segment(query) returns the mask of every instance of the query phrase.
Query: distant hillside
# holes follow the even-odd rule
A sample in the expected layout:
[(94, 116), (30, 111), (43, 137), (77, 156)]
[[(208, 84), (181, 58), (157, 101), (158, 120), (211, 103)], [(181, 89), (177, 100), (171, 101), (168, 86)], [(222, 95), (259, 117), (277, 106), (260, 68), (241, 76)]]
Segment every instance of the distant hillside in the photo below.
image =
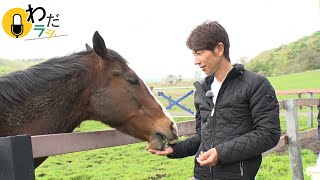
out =
[(19, 60), (9, 60), (0, 58), (0, 76), (2, 76), (9, 73), (14, 71), (26, 69), (28, 67), (41, 62), (45, 60), (43, 59), (37, 59)]
[(257, 56), (245, 64), (246, 68), (255, 72), (262, 74), (266, 76), (273, 76), (287, 74), (291, 73), (302, 72), (308, 70), (320, 69), (320, 31), (317, 31), (310, 36), (304, 37), (296, 41), (286, 45), (283, 45), (275, 49), (268, 50), (261, 53)]

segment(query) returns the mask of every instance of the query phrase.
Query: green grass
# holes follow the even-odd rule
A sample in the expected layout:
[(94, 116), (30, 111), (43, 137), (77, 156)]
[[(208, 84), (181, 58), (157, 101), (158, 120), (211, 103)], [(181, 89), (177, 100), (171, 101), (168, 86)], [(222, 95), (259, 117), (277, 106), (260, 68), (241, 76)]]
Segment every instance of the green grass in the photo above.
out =
[(95, 130), (93, 131), (105, 130), (112, 129), (112, 128), (100, 122), (91, 120), (87, 120), (89, 121), (84, 121), (81, 125), (74, 130), (74, 132), (82, 132), (91, 131)]
[[(308, 126), (308, 117), (304, 116), (299, 116), (298, 119), (298, 127), (299, 131), (304, 131), (310, 129)], [(282, 131), (286, 131), (287, 130), (286, 125), (286, 120), (284, 116), (280, 116), (280, 123), (281, 129)], [(313, 119), (313, 128), (317, 127), (317, 121), (315, 117)]]
[[(150, 154), (145, 150), (146, 142), (134, 144), (114, 147), (74, 153), (49, 157), (40, 167), (36, 169), (36, 180), (81, 180), (130, 179), (163, 179), (174, 180), (181, 179), (185, 180), (192, 177), (194, 159), (191, 157), (180, 159), (171, 159)], [(260, 169), (257, 176), (257, 180), (272, 180), (276, 179), (283, 180), (291, 179), (290, 164), (288, 152), (280, 154), (271, 154), (264, 158)], [(320, 70), (269, 78), (276, 90), (299, 89), (320, 88), (320, 77)], [(95, 121), (85, 121), (80, 127), (75, 129), (75, 131), (88, 131), (109, 129), (111, 128)], [(308, 150), (302, 150), (303, 169), (310, 166), (314, 166), (317, 158), (316, 154)], [(306, 115), (299, 115), (298, 122), (300, 131), (309, 129)], [(188, 107), (193, 108), (193, 97), (181, 102)], [(284, 116), (280, 116), (282, 131), (286, 131), (286, 122)], [(172, 98), (177, 99), (182, 92), (167, 92)], [(191, 87), (193, 82), (182, 82), (174, 86), (184, 86)], [(175, 118), (175, 122), (179, 122), (189, 120), (194, 118), (186, 117), (188, 118)], [(155, 87), (164, 87), (160, 84), (150, 83)], [(297, 108), (298, 112), (307, 112), (306, 107), (301, 110)], [(288, 96), (282, 98), (297, 98), (297, 96)], [(164, 104), (169, 102), (158, 97)], [(172, 111), (181, 111), (176, 106)], [(305, 176), (305, 179), (310, 179), (310, 177)], [(318, 112), (315, 108), (313, 112)], [(316, 119), (313, 124), (316, 125)], [(314, 96), (319, 98), (319, 95)]]
[(192, 169), (193, 165), (191, 157), (182, 159), (178, 159), (172, 160), (165, 157), (156, 156), (149, 153), (145, 150), (146, 143), (139, 143), (130, 145), (108, 148), (100, 149), (89, 151), (56, 156), (57, 157), (50, 157), (41, 167), (36, 170), (36, 175), (37, 179), (55, 179), (60, 180), (71, 179), (78, 180), (97, 179), (101, 180), (108, 179), (158, 179), (162, 178), (165, 179), (187, 179), (192, 176)]
[(320, 87), (320, 78), (320, 70), (315, 70), (313, 71), (308, 71), (299, 73), (295, 73), (281, 76), (271, 77), (268, 78), (271, 83), (276, 90), (280, 90), (299, 89), (319, 89)]
[[(269, 156), (263, 158), (263, 161), (256, 178), (258, 180), (290, 180), (292, 179), (290, 165), (290, 161), (288, 153), (283, 153), (281, 154), (275, 154), (267, 155)], [(306, 167), (310, 167), (315, 166), (315, 164), (317, 157), (312, 151), (305, 149), (303, 149), (301, 153), (302, 155), (302, 159), (303, 167), (304, 171), (305, 173), (306, 171)], [(304, 172), (304, 179), (309, 180), (311, 176), (307, 176)]]
[[(320, 70), (313, 70), (315, 71), (310, 71), (298, 73), (294, 73), (292, 74), (273, 77), (268, 78), (270, 82), (273, 86), (275, 90), (286, 90), (313, 89), (320, 89), (320, 78), (316, 78), (320, 76)], [(299, 97), (296, 95), (280, 95), (282, 96), (277, 96), (278, 100), (291, 99), (296, 99)], [(315, 94), (314, 93), (313, 98), (319, 98), (320, 96), (319, 94)], [(307, 94), (302, 94), (301, 98), (307, 98)]]

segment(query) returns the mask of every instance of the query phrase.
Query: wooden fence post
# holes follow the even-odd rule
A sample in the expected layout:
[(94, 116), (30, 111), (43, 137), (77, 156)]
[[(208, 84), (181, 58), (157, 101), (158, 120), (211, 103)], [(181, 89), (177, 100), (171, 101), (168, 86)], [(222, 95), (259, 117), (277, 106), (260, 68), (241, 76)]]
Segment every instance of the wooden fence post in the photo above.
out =
[(303, 168), (301, 154), (301, 147), (298, 130), (298, 120), (297, 115), (296, 104), (295, 100), (290, 99), (292, 100), (287, 100), (285, 101), (286, 119), (287, 132), (288, 140), (288, 146), (290, 161), (292, 177), (293, 180), (302, 180), (304, 179), (303, 172)]
[[(311, 127), (313, 127), (313, 106), (309, 106), (308, 108), (307, 106), (308, 112), (308, 125), (309, 129)], [(307, 98), (310, 98), (311, 99), (313, 95), (313, 93), (312, 92), (308, 92), (307, 94)]]
[[(301, 99), (302, 95), (302, 93), (298, 93), (298, 98)], [(300, 106), (300, 109), (302, 109), (302, 106)]]

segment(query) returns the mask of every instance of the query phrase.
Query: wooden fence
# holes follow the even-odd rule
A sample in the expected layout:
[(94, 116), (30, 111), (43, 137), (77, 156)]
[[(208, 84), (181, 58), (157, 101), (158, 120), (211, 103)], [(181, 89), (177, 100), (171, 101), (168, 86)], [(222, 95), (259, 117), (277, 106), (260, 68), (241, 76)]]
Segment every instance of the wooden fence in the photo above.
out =
[(320, 89), (305, 89), (303, 90), (277, 90), (276, 93), (278, 95), (298, 95), (298, 99), (299, 97), (300, 99), (302, 94), (307, 94), (308, 98), (312, 98), (313, 94), (320, 94)]
[[(28, 136), (28, 135), (4, 137), (0, 138), (0, 179), (13, 180), (23, 179), (28, 180), (34, 180), (35, 178), (33, 164), (33, 158), (49, 156), (61, 154), (81, 151), (114, 146), (136, 143), (141, 141), (115, 130), (109, 130), (105, 131), (87, 132), (73, 133), (57, 134), (34, 136)], [(287, 131), (287, 135), (282, 136), (277, 146), (262, 155), (266, 155), (287, 144), (288, 146), (291, 164), (292, 179), (303, 179), (303, 167), (302, 169), (300, 138), (305, 138), (317, 135), (315, 129), (300, 133), (298, 133), (297, 113), (296, 108), (298, 106), (306, 106), (311, 107), (319, 104), (319, 99), (295, 99), (293, 100), (289, 100), (279, 101), (280, 107), (286, 110)], [(187, 122), (182, 122), (177, 124), (180, 135), (189, 135), (195, 133), (195, 121), (189, 121)]]

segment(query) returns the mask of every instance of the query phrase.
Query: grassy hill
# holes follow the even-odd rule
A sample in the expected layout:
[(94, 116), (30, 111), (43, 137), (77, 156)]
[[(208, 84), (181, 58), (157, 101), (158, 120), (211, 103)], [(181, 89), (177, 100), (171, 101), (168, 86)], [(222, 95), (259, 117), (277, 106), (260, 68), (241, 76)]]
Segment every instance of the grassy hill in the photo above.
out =
[(28, 67), (38, 63), (44, 61), (44, 59), (37, 59), (19, 60), (9, 60), (1, 58), (0, 59), (0, 76), (2, 76), (14, 71), (18, 70), (22, 70), (27, 68)]
[(285, 45), (281, 45), (280, 47), (262, 52), (257, 56), (246, 63), (246, 68), (258, 73), (263, 74), (267, 76), (273, 76), (287, 74), (297, 72), (302, 72), (307, 70), (320, 69), (320, 31), (318, 31), (309, 36), (304, 37), (294, 42)]

